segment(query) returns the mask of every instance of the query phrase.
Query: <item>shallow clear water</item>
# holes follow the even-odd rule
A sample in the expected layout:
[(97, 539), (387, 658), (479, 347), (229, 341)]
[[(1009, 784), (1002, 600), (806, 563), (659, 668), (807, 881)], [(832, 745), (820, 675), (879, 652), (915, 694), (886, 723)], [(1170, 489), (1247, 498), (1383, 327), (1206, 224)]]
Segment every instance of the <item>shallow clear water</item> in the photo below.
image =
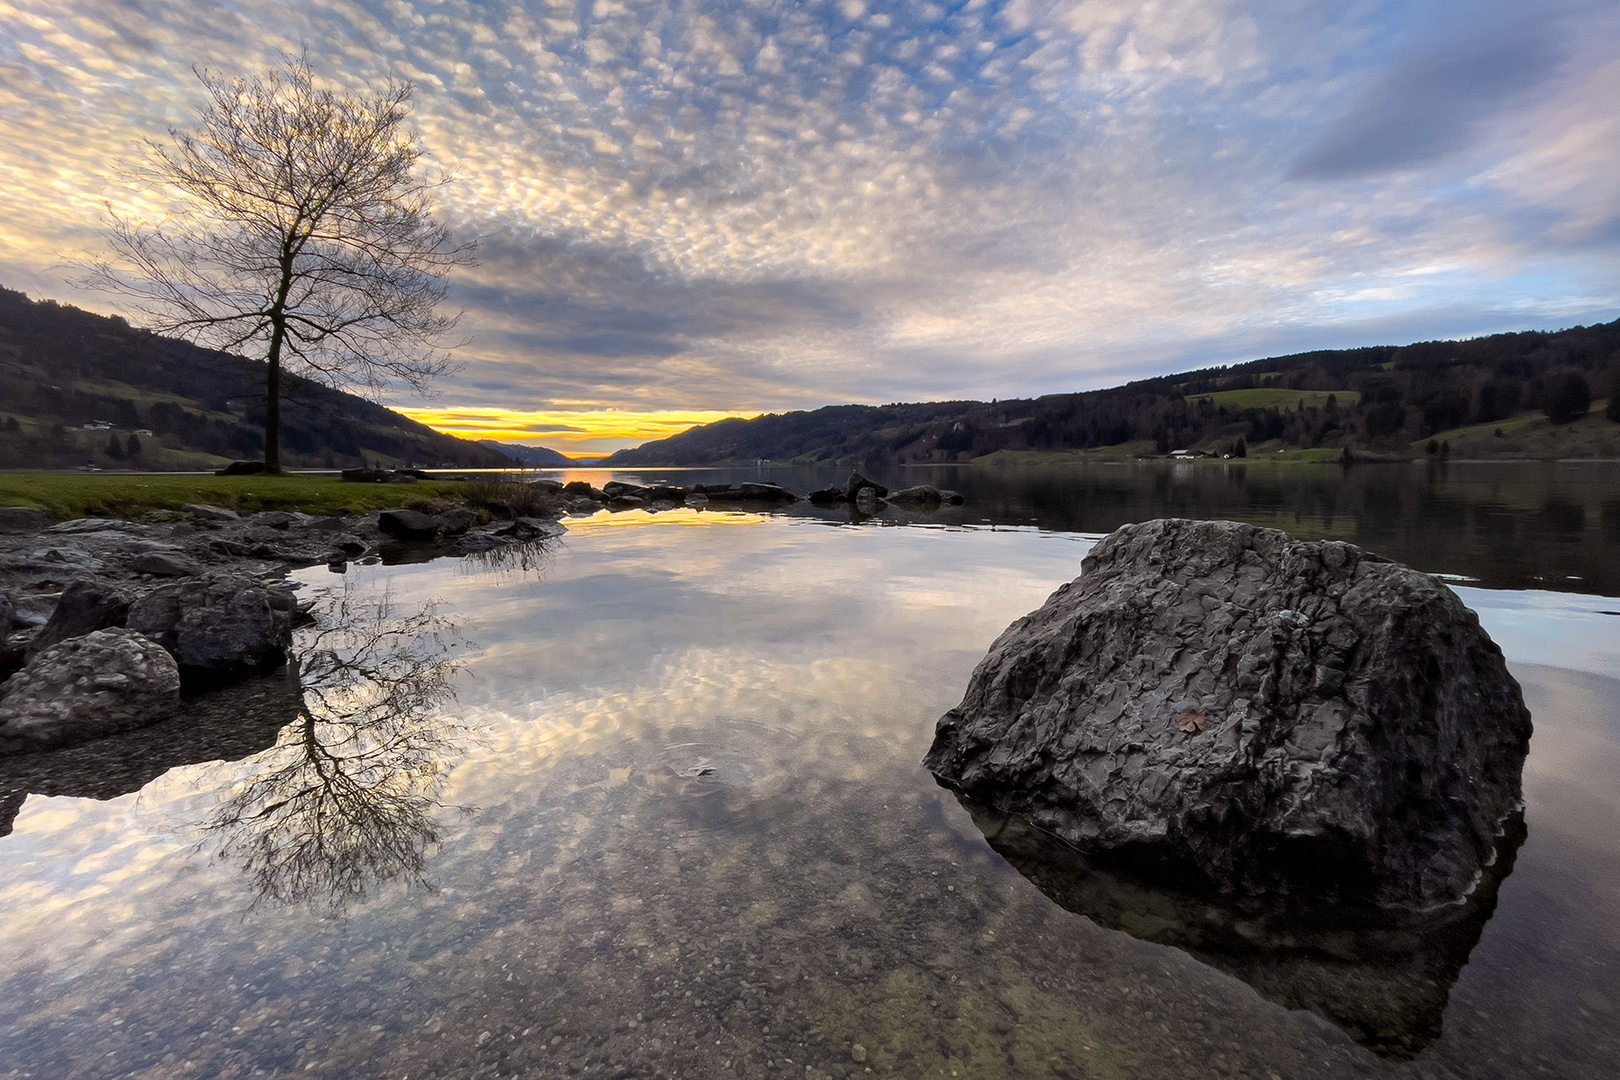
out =
[[(938, 715), (958, 701), (970, 671), (998, 632), (1075, 574), (1092, 537), (1032, 529), (830, 528), (812, 519), (680, 512), (576, 521), (561, 545), (527, 559), (303, 571), (304, 589), (363, 618), (331, 656), (364, 652), (372, 628), (376, 657), (415, 656), (416, 665), (364, 673), (322, 663), (321, 643), (303, 632), (304, 677), (325, 690), (303, 721), (283, 687), (240, 688), (193, 702), (187, 720), (199, 729), (256, 704), (279, 743), (235, 761), (181, 766), (116, 799), (29, 795), (0, 847), (0, 1077), (793, 1076), (1039, 1077), (1612, 1076), (1620, 1064), (1620, 682), (1620, 621), (1599, 596), (1463, 588), (1523, 684), (1537, 726), (1525, 778), (1528, 839), (1444, 1005), (1440, 1036), (1412, 1062), (1383, 1059), (1316, 1014), (1276, 1004), (1227, 971), (1065, 909), (995, 852), (967, 810), (918, 766)], [(430, 603), (458, 629), (402, 624)], [(369, 728), (366, 711), (390, 694), (396, 723)], [(385, 597), (394, 623), (373, 618)], [(1377, 979), (1350, 992), (1378, 996)]]

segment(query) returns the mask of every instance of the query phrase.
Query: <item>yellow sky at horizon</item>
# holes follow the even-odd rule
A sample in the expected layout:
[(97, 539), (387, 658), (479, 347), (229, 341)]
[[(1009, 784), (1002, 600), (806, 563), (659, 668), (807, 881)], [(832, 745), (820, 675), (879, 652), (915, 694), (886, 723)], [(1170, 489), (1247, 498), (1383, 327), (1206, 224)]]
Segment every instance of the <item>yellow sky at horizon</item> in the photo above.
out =
[(729, 418), (754, 418), (759, 412), (699, 410), (635, 411), (600, 409), (569, 411), (527, 411), (496, 408), (431, 408), (394, 406), (395, 411), (446, 434), (473, 440), (489, 440), (533, 446), (544, 446), (574, 458), (591, 458), (678, 434), (693, 427)]

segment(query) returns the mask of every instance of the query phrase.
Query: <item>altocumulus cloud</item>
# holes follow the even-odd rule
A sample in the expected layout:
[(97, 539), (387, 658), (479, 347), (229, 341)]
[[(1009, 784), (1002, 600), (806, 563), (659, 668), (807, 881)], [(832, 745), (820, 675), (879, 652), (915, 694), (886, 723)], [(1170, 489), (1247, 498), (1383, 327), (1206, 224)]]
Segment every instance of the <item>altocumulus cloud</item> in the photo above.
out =
[(1077, 2), (573, 2), (13, 0), (0, 8), (0, 276), (15, 287), (72, 299), (59, 267), (65, 254), (94, 249), (101, 200), (125, 201), (111, 167), (185, 117), (198, 96), (192, 64), (237, 71), (307, 45), (329, 79), (357, 86), (393, 73), (418, 84), (417, 120), (433, 160), (458, 174), (444, 207), (458, 234), (485, 238), (485, 262), (456, 279), (453, 299), (468, 308), (465, 372), (442, 388), (441, 411), (499, 405), (549, 424), (579, 414), (783, 409), (824, 403), (1049, 392), (1270, 351), (1611, 319), (1620, 307), (1620, 148), (1613, 105), (1620, 82), (1620, 16), (1608, 0), (1557, 0), (1531, 20), (1501, 0), (1347, 4), (1314, 0), (1081, 0)]

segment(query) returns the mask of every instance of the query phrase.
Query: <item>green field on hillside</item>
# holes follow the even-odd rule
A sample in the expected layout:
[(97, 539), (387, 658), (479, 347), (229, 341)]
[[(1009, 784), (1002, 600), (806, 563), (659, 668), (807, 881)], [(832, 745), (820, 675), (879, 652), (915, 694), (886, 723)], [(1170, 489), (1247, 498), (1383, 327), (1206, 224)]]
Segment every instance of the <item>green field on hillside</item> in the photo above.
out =
[(1216, 406), (1240, 410), (1253, 408), (1266, 409), (1275, 407), (1284, 412), (1295, 411), (1302, 400), (1307, 408), (1324, 408), (1328, 397), (1333, 395), (1340, 407), (1352, 407), (1360, 402), (1360, 392), (1351, 390), (1317, 391), (1288, 390), (1264, 387), (1248, 389), (1221, 391), (1189, 398), (1191, 402), (1210, 398)]
[[(1440, 432), (1433, 437), (1434, 441), (1448, 443), (1450, 458), (1521, 458), (1544, 459), (1573, 458), (1620, 458), (1620, 425), (1604, 416), (1607, 398), (1594, 401), (1585, 416), (1568, 424), (1555, 425), (1540, 411), (1522, 412), (1506, 419)], [(1423, 439), (1409, 445), (1414, 454), (1425, 453), (1429, 440)]]

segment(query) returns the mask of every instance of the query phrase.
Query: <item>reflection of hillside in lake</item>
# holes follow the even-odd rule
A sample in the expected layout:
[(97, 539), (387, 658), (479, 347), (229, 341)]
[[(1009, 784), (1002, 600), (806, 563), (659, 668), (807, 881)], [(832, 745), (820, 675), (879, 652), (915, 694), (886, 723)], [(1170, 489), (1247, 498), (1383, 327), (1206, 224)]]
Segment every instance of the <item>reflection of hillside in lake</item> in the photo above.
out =
[[(1332, 538), (1350, 541), (1426, 571), (1462, 575), (1491, 588), (1534, 588), (1620, 596), (1620, 468), (1609, 462), (1549, 462), (1364, 464), (1345, 469), (1335, 464), (1277, 464), (1258, 457), (1239, 461), (1088, 463), (1016, 466), (950, 465), (891, 467), (868, 470), (874, 479), (892, 486), (929, 483), (963, 492), (967, 504), (923, 514), (889, 509), (878, 520), (1019, 525), (1101, 535), (1125, 523), (1161, 517), (1227, 518), (1286, 530), (1305, 539)], [(611, 478), (672, 483), (770, 479), (807, 490), (847, 480), (849, 469), (772, 467), (761, 469), (577, 473), (599, 484)], [(793, 513), (847, 519), (847, 510), (818, 511), (801, 505)]]
[(1413, 1058), (1440, 1036), (1446, 1001), (1496, 905), (1499, 888), (1510, 872), (1524, 833), (1522, 817), (1511, 823), (1496, 863), (1465, 903), (1416, 912), (1291, 902), (1288, 897), (1222, 897), (1194, 884), (1145, 879), (1124, 867), (1093, 861), (1017, 819), (957, 795), (993, 848), (1046, 895), (1066, 909), (1141, 940), (1175, 947), (1252, 985), (1263, 997), (1289, 1008), (1309, 1010), (1336, 1023), (1377, 1054), (1396, 1059)]
[(441, 839), (435, 817), (441, 780), (457, 755), (456, 728), (442, 712), (453, 695), (451, 680), (457, 666), (449, 654), (451, 623), (426, 605), (412, 615), (399, 615), (387, 595), (365, 598), (346, 588), (316, 610), (316, 629), (303, 636), (294, 650), (303, 693), (295, 720), (281, 731), (274, 745), (253, 759), (251, 769), (203, 826), (223, 858), (240, 865), (262, 897), (289, 902), (305, 901), (337, 909), (366, 895), (376, 884), (394, 879), (419, 880), (429, 851)]

